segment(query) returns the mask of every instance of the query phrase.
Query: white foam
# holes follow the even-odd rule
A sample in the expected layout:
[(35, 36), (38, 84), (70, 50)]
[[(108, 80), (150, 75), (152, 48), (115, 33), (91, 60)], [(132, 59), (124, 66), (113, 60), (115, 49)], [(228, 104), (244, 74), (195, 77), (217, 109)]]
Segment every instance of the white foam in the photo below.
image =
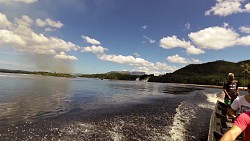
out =
[(204, 93), (204, 95), (206, 95), (208, 103), (199, 103), (198, 106), (202, 108), (206, 108), (213, 109), (214, 107), (214, 106), (218, 100), (221, 101), (223, 101), (223, 92), (219, 93)]
[(171, 140), (176, 141), (183, 141), (187, 132), (186, 128), (185, 127), (191, 123), (192, 118), (195, 118), (196, 116), (196, 108), (190, 104), (186, 101), (183, 101), (176, 109), (176, 113), (173, 119), (173, 124), (169, 132), (170, 136), (171, 136)]
[(124, 126), (125, 121), (124, 123), (124, 121), (120, 121), (121, 125), (117, 124), (115, 124), (113, 128), (111, 128), (113, 129), (109, 131), (110, 134), (112, 139), (114, 140), (112, 141), (120, 141), (124, 139), (124, 136), (121, 131), (123, 126)]

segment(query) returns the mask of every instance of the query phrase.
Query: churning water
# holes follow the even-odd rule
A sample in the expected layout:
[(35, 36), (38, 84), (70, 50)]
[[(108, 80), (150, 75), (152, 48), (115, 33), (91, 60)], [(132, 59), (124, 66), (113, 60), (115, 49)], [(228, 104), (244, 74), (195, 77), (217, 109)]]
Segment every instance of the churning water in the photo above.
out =
[(208, 129), (210, 116), (215, 102), (222, 93), (221, 89), (202, 88), (198, 87), (175, 84), (140, 82), (116, 81), (92, 79), (80, 78), (71, 79), (28, 75), (8, 74), (0, 74), (0, 141), (11, 140), (43, 141), (52, 140), (69, 141), (73, 140), (78, 141), (83, 140), (126, 141), (180, 141), (207, 140)]

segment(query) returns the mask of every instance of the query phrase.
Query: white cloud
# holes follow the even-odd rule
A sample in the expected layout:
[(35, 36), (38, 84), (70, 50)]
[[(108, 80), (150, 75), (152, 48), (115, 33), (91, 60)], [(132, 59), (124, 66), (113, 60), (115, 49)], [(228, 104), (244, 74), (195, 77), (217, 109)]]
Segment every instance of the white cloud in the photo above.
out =
[(193, 59), (192, 57), (191, 62), (193, 64), (199, 64), (203, 62), (197, 59)]
[(227, 47), (230, 47), (235, 45), (238, 38), (239, 38), (239, 34), (229, 28), (225, 28), (216, 26), (214, 27), (212, 27), (206, 28), (197, 32), (193, 32), (188, 35), (189, 37), (195, 45), (201, 48), (208, 49), (212, 49), (216, 50), (223, 49)]
[(102, 55), (98, 55), (98, 58), (102, 60), (109, 61), (121, 64), (126, 64), (132, 66), (144, 66), (148, 67), (149, 66), (153, 66), (153, 63), (151, 63), (141, 58), (136, 58), (132, 56), (115, 55), (100, 54)]
[[(219, 50), (222, 49), (239, 45), (240, 46), (250, 46), (250, 36), (242, 36), (230, 27), (228, 23), (223, 23), (225, 24), (221, 27), (217, 26), (211, 27), (206, 28), (196, 32), (191, 32), (188, 36), (190, 40), (191, 41), (185, 41), (184, 39), (180, 40), (175, 36), (169, 37), (163, 37), (160, 41), (160, 46), (163, 48), (170, 49), (178, 47), (185, 48), (187, 54), (201, 54), (205, 53), (205, 49)], [(240, 30), (245, 33), (249, 32), (250, 28), (250, 27), (241, 27)]]
[(58, 59), (67, 60), (79, 60), (74, 56), (66, 55), (65, 52), (61, 52), (54, 57), (54, 58)]
[(25, 46), (26, 44), (26, 42), (20, 37), (22, 36), (17, 35), (11, 31), (7, 30), (3, 30), (5, 29), (1, 30), (0, 31), (0, 44), (4, 45), (5, 44), (15, 45), (20, 46)]
[(183, 39), (181, 40), (177, 38), (177, 36), (168, 37), (170, 36), (166, 37), (163, 37), (160, 41), (160, 45), (162, 48), (169, 49), (176, 48), (178, 47), (185, 48), (187, 53), (190, 54), (200, 54), (205, 53), (204, 51), (198, 48), (197, 48), (190, 43), (190, 41), (186, 41)]
[(238, 29), (243, 33), (245, 33), (250, 34), (250, 26), (243, 26)]
[(245, 4), (244, 8), (242, 8), (243, 2), (245, 2), (245, 0), (217, 0), (217, 2), (215, 6), (214, 6), (209, 10), (205, 12), (205, 15), (211, 15), (226, 16), (233, 14), (246, 12), (250, 12), (250, 3)]
[(167, 65), (166, 63), (157, 62), (155, 63), (154, 64), (154, 65), (150, 67), (146, 67), (142, 66), (138, 67), (135, 68), (134, 71), (138, 71), (145, 72), (148, 74), (152, 74), (157, 75), (163, 74), (171, 72), (173, 72), (178, 69), (176, 67)]
[(87, 36), (82, 36), (84, 35), (81, 36), (83, 40), (84, 39), (87, 43), (89, 43), (93, 45), (100, 45), (101, 43), (95, 39), (91, 38)]
[[(15, 23), (7, 22), (6, 21), (8, 21), (6, 15), (0, 13), (2, 21), (5, 21), (5, 22), (2, 23), (8, 23), (10, 24), (5, 24), (5, 29), (0, 29), (0, 42), (1, 46), (11, 46), (22, 52), (32, 54), (37, 54), (48, 55), (58, 59), (62, 59), (75, 60), (74, 56), (69, 56), (65, 54), (65, 52), (78, 50), (80, 47), (70, 42), (67, 42), (62, 39), (55, 37), (46, 37), (46, 36), (42, 34), (38, 34), (33, 31), (30, 26), (33, 22), (32, 23), (33, 20), (29, 18), (29, 17), (25, 15), (20, 18), (15, 18)], [(6, 26), (11, 25), (10, 29)]]
[(0, 28), (7, 28), (11, 26), (13, 24), (10, 22), (9, 21), (6, 16), (7, 15), (5, 15), (1, 13), (0, 14)]
[(15, 18), (16, 23), (20, 25), (27, 26), (31, 26), (33, 24), (33, 20), (26, 15), (23, 15), (22, 18)]
[(176, 70), (178, 68), (170, 66), (164, 63), (157, 62), (155, 63), (150, 62), (142, 58), (136, 58), (132, 56), (115, 55), (99, 54), (97, 57), (101, 60), (105, 61), (116, 62), (114, 63), (124, 64), (135, 67), (137, 71), (143, 71), (149, 74), (152, 73), (156, 74), (157, 73), (163, 74), (167, 72), (172, 72)]
[(177, 54), (173, 56), (169, 56), (165, 59), (170, 62), (175, 63), (187, 64), (190, 62), (188, 60), (182, 57), (181, 57)]
[(193, 57), (191, 60), (180, 56), (177, 54), (176, 55), (170, 56), (167, 57), (166, 60), (173, 63), (188, 64), (194, 64), (201, 63), (201, 61), (197, 59), (193, 59)]
[(245, 5), (245, 7), (246, 11), (250, 11), (250, 3), (249, 3)]
[(153, 44), (153, 43), (157, 42), (156, 41), (146, 36), (142, 36), (149, 41), (149, 43)]
[(242, 37), (237, 40), (237, 44), (240, 45), (246, 46), (250, 46), (250, 36), (246, 36)]
[(23, 2), (28, 4), (31, 3), (37, 2), (39, 0), (13, 0), (16, 2)]
[(96, 54), (101, 53), (101, 54), (105, 52), (107, 49), (108, 51), (108, 49), (101, 46), (97, 46), (93, 45), (89, 47), (84, 47), (81, 52), (90, 52)]
[(186, 48), (186, 52), (189, 54), (198, 54), (196, 55), (201, 54), (205, 53), (205, 51), (201, 49), (194, 47), (196, 46), (191, 45), (191, 46)]
[(40, 19), (36, 19), (36, 25), (40, 27), (45, 27), (47, 24), (48, 23)]
[(182, 40), (178, 39), (177, 36), (168, 37), (170, 36), (166, 37), (163, 37), (160, 41), (160, 47), (167, 49), (169, 49), (179, 47), (186, 48), (192, 45), (191, 44), (191, 43), (184, 40), (184, 39)]
[(57, 29), (48, 27), (44, 29), (46, 30), (44, 31), (52, 32), (50, 31), (55, 31)]
[(48, 18), (44, 20), (38, 19), (36, 19), (36, 25), (40, 27), (46, 27), (47, 26), (55, 28), (60, 28), (64, 25), (59, 21), (55, 21), (51, 19)]
[(38, 2), (38, 0), (0, 0), (0, 3), (7, 4), (7, 5), (19, 2), (22, 3), (30, 4), (33, 3)]

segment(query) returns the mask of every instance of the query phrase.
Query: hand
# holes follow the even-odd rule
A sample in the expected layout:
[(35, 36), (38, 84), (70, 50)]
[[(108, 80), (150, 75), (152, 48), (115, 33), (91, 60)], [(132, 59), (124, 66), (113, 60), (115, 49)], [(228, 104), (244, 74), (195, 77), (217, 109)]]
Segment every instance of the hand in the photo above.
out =
[(238, 117), (234, 115), (233, 116), (232, 114), (232, 118), (235, 119)]

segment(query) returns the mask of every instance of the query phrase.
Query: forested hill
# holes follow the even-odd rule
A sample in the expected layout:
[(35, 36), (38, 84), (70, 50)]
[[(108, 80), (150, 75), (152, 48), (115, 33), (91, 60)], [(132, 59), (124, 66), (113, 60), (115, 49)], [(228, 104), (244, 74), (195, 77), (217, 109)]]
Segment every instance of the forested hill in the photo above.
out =
[[(181, 83), (188, 83), (201, 84), (222, 85), (226, 78), (227, 78), (227, 74), (230, 72), (234, 73), (236, 78), (237, 79), (242, 83), (247, 80), (247, 77), (249, 79), (247, 71), (243, 70), (247, 68), (248, 63), (250, 67), (250, 60), (242, 61), (237, 63), (220, 60), (218, 61), (210, 62), (202, 64), (191, 64), (176, 71), (172, 73), (168, 73), (164, 75), (160, 76), (150, 77), (152, 78), (148, 81), (155, 82), (160, 82)], [(248, 69), (250, 71), (249, 66)]]

